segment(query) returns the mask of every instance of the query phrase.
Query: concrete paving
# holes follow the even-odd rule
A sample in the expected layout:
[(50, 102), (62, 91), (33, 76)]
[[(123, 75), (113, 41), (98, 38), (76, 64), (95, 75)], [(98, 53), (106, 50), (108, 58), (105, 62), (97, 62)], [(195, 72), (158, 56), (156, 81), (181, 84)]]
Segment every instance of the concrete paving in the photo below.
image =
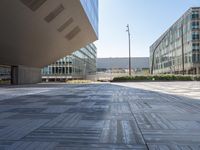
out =
[(190, 82), (186, 81), (181, 81), (177, 82), (137, 82), (119, 83), (115, 83), (115, 85), (125, 86), (128, 87), (137, 88), (145, 90), (159, 92), (176, 95), (180, 96), (184, 96), (189, 98), (200, 99), (200, 82), (198, 81), (194, 81)]
[[(197, 97), (193, 98), (184, 95), (180, 96), (173, 93), (171, 95), (169, 90), (164, 91), (152, 90), (152, 83), (132, 83), (127, 86), (127, 84), (98, 84), (66, 85), (62, 84), (56, 85), (45, 84), (21, 87), (1, 87), (0, 90), (0, 150), (8, 149), (19, 150), (46, 150), (50, 149), (63, 150), (125, 150), (129, 149), (134, 150), (200, 150), (200, 101)], [(178, 84), (182, 88), (182, 83), (164, 83), (170, 84), (178, 89)], [(194, 83), (197, 85), (195, 88), (198, 93), (200, 87), (197, 81)], [(190, 91), (192, 88), (187, 87), (185, 83), (184, 89)], [(18, 93), (8, 97), (9, 93)], [(20, 93), (25, 88), (27, 92)], [(145, 85), (149, 85), (150, 89), (148, 90)]]

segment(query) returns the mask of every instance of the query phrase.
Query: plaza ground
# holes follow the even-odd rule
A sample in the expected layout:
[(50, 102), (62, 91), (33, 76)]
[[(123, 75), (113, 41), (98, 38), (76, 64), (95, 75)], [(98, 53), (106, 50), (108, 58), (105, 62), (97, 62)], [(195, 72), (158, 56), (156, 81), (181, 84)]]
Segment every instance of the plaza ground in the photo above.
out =
[(65, 84), (43, 84), (20, 86), (4, 86), (0, 87), (0, 149), (27, 150), (39, 149), (74, 150), (124, 150), (128, 149), (143, 150), (200, 150), (200, 82), (137, 82), (135, 83), (113, 83), (69, 85)]

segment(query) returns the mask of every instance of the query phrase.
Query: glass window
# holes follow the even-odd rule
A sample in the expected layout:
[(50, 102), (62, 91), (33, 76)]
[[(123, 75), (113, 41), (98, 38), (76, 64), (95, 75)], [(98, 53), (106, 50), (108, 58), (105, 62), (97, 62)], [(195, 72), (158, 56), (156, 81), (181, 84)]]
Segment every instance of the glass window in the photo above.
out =
[(98, 0), (80, 0), (83, 7), (91, 23), (91, 24), (93, 27), (98, 37), (98, 19), (99, 21), (98, 16)]
[(192, 39), (195, 40), (199, 40), (200, 39), (199, 34), (200, 33), (193, 33), (192, 35)]
[(193, 54), (192, 57), (192, 62), (196, 62), (196, 54)]
[(192, 14), (192, 19), (199, 19), (199, 12), (197, 11), (193, 11)]
[(199, 22), (192, 22), (192, 29), (199, 29)]

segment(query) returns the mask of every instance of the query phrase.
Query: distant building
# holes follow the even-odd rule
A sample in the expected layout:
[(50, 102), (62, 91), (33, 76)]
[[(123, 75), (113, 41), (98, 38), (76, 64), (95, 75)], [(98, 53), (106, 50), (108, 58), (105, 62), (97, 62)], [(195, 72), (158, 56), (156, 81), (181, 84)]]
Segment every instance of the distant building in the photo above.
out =
[[(125, 58), (98, 58), (97, 61), (97, 71), (100, 72), (105, 72), (109, 70), (115, 72), (123, 73), (127, 72), (127, 71), (129, 67), (129, 58), (127, 57), (123, 57)], [(131, 58), (131, 66), (133, 71), (137, 71), (148, 70), (149, 68), (149, 58), (147, 57), (133, 57), (135, 58)]]
[(69, 55), (42, 69), (42, 77), (43, 81), (64, 81), (72, 79), (84, 79), (88, 76), (86, 75), (92, 75), (96, 74), (96, 56), (97, 50), (96, 52), (96, 47), (94, 44), (90, 44), (85, 47)]
[(0, 83), (1, 85), (2, 81), (6, 81), (10, 82), (10, 81), (11, 75), (10, 77), (11, 72), (11, 68), (8, 66), (6, 66), (0, 65)]
[(150, 63), (151, 73), (154, 74), (168, 73), (181, 74), (200, 74), (200, 7), (193, 7), (195, 8), (191, 8), (177, 21), (150, 47)]

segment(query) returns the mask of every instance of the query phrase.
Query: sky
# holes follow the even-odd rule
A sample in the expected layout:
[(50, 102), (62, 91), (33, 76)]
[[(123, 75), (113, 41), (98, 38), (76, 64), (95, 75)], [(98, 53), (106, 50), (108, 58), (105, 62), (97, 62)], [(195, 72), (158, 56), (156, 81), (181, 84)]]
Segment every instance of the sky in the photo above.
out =
[(99, 40), (95, 43), (97, 47), (97, 58), (118, 57), (128, 57), (128, 35), (126, 31), (128, 23), (130, 27), (131, 39), (131, 57), (149, 57), (149, 48), (163, 33), (191, 7), (200, 6), (200, 0), (99, 0)]

